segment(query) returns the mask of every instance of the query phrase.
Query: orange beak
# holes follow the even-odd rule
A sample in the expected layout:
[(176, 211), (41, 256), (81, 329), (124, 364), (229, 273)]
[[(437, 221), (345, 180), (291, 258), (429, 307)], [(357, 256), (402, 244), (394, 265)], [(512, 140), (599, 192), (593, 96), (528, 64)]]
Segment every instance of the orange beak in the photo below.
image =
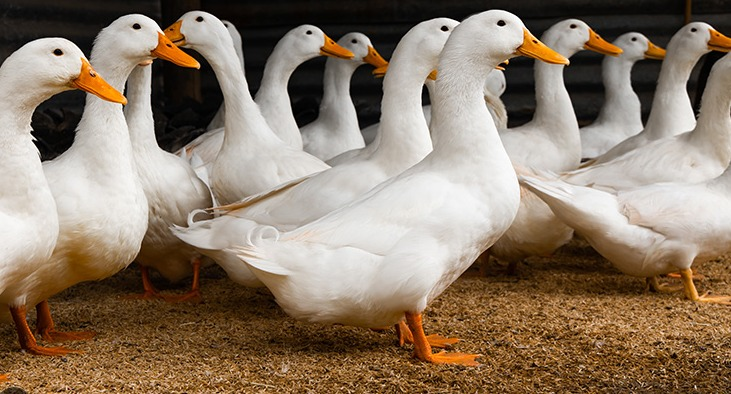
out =
[(647, 59), (659, 60), (663, 60), (666, 55), (666, 50), (648, 41), (648, 49), (645, 51), (644, 56)]
[(182, 20), (178, 20), (167, 28), (166, 28), (164, 32), (166, 37), (171, 41), (178, 47), (185, 45), (185, 37), (181, 32)]
[(568, 65), (569, 61), (568, 59), (547, 46), (530, 33), (525, 27), (524, 30), (524, 39), (523, 43), (516, 51), (516, 55), (522, 55), (540, 60), (550, 64), (559, 64)]
[(324, 45), (320, 49), (320, 55), (328, 56), (345, 59), (351, 59), (355, 56), (352, 52), (338, 44), (326, 35), (325, 36), (324, 41)]
[(81, 58), (82, 64), (79, 76), (71, 82), (71, 86), (81, 90), (95, 95), (103, 99), (108, 101), (125, 105), (127, 104), (127, 100), (123, 94), (110, 85), (99, 75), (95, 71), (84, 57)]
[(189, 55), (181, 50), (165, 35), (158, 33), (158, 46), (150, 53), (154, 56), (171, 62), (179, 66), (199, 69), (200, 66), (199, 62)]
[(383, 67), (387, 67), (388, 63), (376, 50), (376, 49), (369, 45), (368, 49), (368, 53), (362, 60), (366, 63), (371, 65), (377, 69)]
[(616, 56), (620, 55), (623, 51), (622, 49), (608, 42), (602, 38), (596, 33), (591, 29), (589, 29), (589, 40), (584, 44), (584, 49), (591, 50), (605, 55)]
[(707, 45), (709, 49), (722, 52), (729, 52), (731, 49), (731, 39), (717, 31), (713, 29), (710, 29), (710, 38)]

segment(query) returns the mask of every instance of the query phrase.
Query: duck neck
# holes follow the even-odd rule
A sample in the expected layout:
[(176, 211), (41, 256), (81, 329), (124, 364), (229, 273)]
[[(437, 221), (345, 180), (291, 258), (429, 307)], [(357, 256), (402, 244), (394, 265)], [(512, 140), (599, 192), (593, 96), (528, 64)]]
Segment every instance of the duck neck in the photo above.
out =
[(225, 131), (222, 151), (248, 149), (257, 149), (263, 145), (282, 143), (268, 126), (258, 106), (254, 101), (249, 91), (248, 84), (242, 68), (233, 48), (229, 51), (201, 49), (196, 49), (204, 56), (211, 66), (219, 82), (223, 96), (226, 109), (224, 120)]
[[(0, 109), (0, 125), (2, 125), (0, 133), (3, 139), (17, 138), (31, 140), (30, 136), (32, 115), (36, 107), (42, 102), (53, 95), (53, 92), (46, 92), (38, 88), (25, 89), (18, 89), (17, 85), (10, 83), (0, 83), (0, 101), (3, 105)], [(3, 155), (10, 152), (3, 150)]]
[(421, 100), (424, 82), (434, 66), (410, 59), (415, 56), (406, 52), (399, 53), (398, 48), (393, 55), (383, 82), (383, 95), (381, 107), (381, 115), (377, 138), (378, 144), (374, 156), (391, 162), (396, 161), (402, 161), (414, 164), (420, 160), (432, 150), (432, 142), (429, 132), (429, 128), (423, 113)]
[(633, 130), (627, 130), (627, 132), (636, 132), (642, 129), (641, 110), (641, 105), (637, 95), (632, 88), (631, 77), (631, 71), (635, 62), (626, 59), (622, 57), (605, 56), (602, 65), (602, 71), (603, 83), (605, 91), (605, 101), (600, 111), (596, 121), (603, 123), (616, 122), (621, 120), (623, 124), (633, 126)]
[(0, 108), (0, 153), (0, 168), (4, 169), (0, 175), (3, 185), (3, 200), (10, 204), (13, 200), (19, 213), (29, 203), (28, 198), (35, 199), (42, 189), (48, 190), (46, 179), (43, 173), (38, 150), (33, 142), (30, 125), (33, 112), (38, 105), (54, 93), (40, 88), (18, 89), (16, 85), (0, 81), (0, 102), (8, 104)]
[[(461, 61), (465, 56), (458, 52), (460, 48), (454, 51), (446, 48), (443, 52), (433, 93), (431, 126), (434, 148), (429, 156), (430, 160), (445, 160), (450, 162), (449, 167), (466, 174), (465, 168), (473, 170), (469, 177), (484, 177), (486, 171), (498, 173), (513, 173), (513, 167), (485, 104), (482, 89), (485, 78), (490, 70), (485, 62), (475, 63)], [(467, 67), (477, 68), (477, 72)]]
[(691, 134), (693, 139), (707, 145), (706, 149), (710, 155), (715, 157), (727, 166), (731, 161), (731, 116), (731, 93), (728, 89), (730, 80), (722, 74), (728, 70), (714, 70), (709, 77), (707, 85), (702, 97), (700, 114), (695, 129)]
[(287, 87), (291, 76), (298, 65), (302, 63), (304, 60), (284, 59), (279, 43), (267, 61), (264, 70), (260, 87), (254, 100), (260, 107), (262, 113), (276, 135), (286, 143), (301, 150), (302, 142), (298, 126), (295, 119)]
[(569, 94), (565, 87), (563, 73), (565, 66), (550, 64), (536, 60), (534, 67), (534, 73), (536, 96), (536, 109), (532, 122), (539, 122), (544, 125), (549, 125), (551, 136), (554, 140), (569, 139), (579, 141), (578, 124)]
[(126, 96), (128, 100), (128, 105), (124, 107), (124, 112), (130, 134), (130, 138), (135, 155), (154, 149), (159, 149), (155, 135), (155, 131), (151, 100), (152, 66), (149, 65), (145, 66), (137, 66), (131, 73), (127, 82)]
[(687, 90), (687, 83), (693, 68), (700, 56), (696, 56), (676, 50), (669, 46), (666, 57), (663, 61), (658, 79), (657, 87), (654, 95), (651, 109), (644, 133), (653, 139), (676, 134), (691, 130), (695, 125), (695, 117)]
[[(128, 129), (121, 104), (109, 102), (87, 92), (86, 97), (84, 111), (80, 120), (71, 150), (85, 152), (77, 154), (85, 157), (84, 162), (93, 168), (103, 168), (120, 173), (117, 167), (125, 162), (132, 163), (131, 143)], [(91, 62), (95, 70), (106, 79), (107, 83), (119, 91), (124, 91), (125, 82), (136, 65), (110, 56), (95, 56), (95, 51), (92, 49)], [(99, 173), (109, 173), (109, 171), (102, 171)]]
[(357, 113), (350, 94), (350, 86), (352, 75), (360, 64), (355, 62), (332, 58), (328, 58), (326, 62), (323, 79), (323, 94), (322, 101), (319, 108), (319, 118), (330, 120), (342, 120), (332, 129), (338, 133), (361, 132), (358, 126)]

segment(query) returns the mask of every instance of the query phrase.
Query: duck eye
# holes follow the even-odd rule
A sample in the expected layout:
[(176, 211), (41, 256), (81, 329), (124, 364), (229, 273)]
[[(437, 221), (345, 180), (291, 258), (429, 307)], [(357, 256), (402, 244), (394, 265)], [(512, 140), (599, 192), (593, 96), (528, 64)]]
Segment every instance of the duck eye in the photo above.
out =
[(449, 31), (449, 28), (447, 26), (443, 25), (441, 28), (441, 31), (445, 31), (443, 32)]
[(227, 29), (229, 26), (229, 24), (228, 23), (224, 23), (224, 25)]
[(198, 16), (196, 19), (197, 22), (201, 22), (205, 19), (201, 16)]
[(357, 39), (352, 39), (351, 43), (353, 44), (357, 44), (358, 43)]
[(506, 22), (503, 20), (499, 20), (497, 23), (497, 25), (501, 27), (506, 25)]
[(308, 35), (309, 35), (313, 34), (311, 30), (307, 30), (306, 33)]
[(64, 53), (61, 49), (57, 48), (53, 51), (53, 54), (57, 56), (62, 56)]
[(631, 41), (635, 42), (633, 41), (637, 41), (637, 37), (633, 37), (632, 36)]
[(691, 32), (697, 32), (697, 28), (693, 27), (695, 28), (691, 28)]
[(571, 23), (570, 28), (573, 29), (577, 28), (577, 25), (576, 24), (572, 24)]
[(132, 28), (136, 30), (142, 29), (141, 28), (140, 24), (136, 23), (134, 24), (133, 24)]

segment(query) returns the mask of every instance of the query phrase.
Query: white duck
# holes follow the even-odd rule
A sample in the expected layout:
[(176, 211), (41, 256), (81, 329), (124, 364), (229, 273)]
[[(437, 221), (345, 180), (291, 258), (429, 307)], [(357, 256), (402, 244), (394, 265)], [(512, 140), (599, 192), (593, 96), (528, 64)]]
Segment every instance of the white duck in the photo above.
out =
[[(581, 146), (578, 124), (569, 95), (565, 87), (563, 78), (564, 66), (548, 64), (536, 60), (534, 67), (536, 98), (535, 114), (531, 121), (519, 127), (500, 130), (500, 137), (518, 173), (522, 173), (529, 168), (534, 168), (561, 171), (575, 168), (579, 165), (581, 157)], [(507, 232), (490, 249), (490, 255), (509, 263), (509, 271), (514, 270), (518, 261), (533, 255), (547, 256), (571, 239), (572, 230), (555, 217), (547, 206), (528, 191), (521, 189), (521, 204), (515, 220)], [(541, 38), (547, 45), (568, 58), (583, 49), (588, 49), (607, 55), (617, 56), (623, 51), (599, 37), (585, 22), (575, 19), (568, 19), (552, 25)]]
[[(93, 333), (64, 333), (55, 331), (47, 300), (51, 296), (79, 282), (107, 278), (125, 267), (135, 258), (147, 227), (147, 202), (135, 169), (129, 135), (121, 105), (104, 101), (93, 95), (87, 95), (85, 108), (72, 146), (56, 159), (43, 163), (43, 169), (56, 203), (59, 217), (59, 237), (50, 260), (26, 279), (29, 289), (25, 301), (27, 305), (37, 305), (37, 330), (45, 339), (54, 340), (89, 338)], [(140, 63), (159, 57), (187, 67), (198, 67), (197, 61), (178, 49), (167, 39), (154, 21), (143, 15), (133, 14), (120, 17), (99, 33), (94, 43), (91, 56), (92, 62), (115, 89), (122, 90), (129, 73)]]
[[(242, 38), (240, 33), (234, 24), (226, 20), (221, 20), (231, 36), (237, 56), (241, 63), (243, 69), (245, 69), (245, 64), (243, 46)], [(222, 128), (224, 127), (225, 110), (225, 103), (222, 102), (218, 110), (206, 128), (206, 130), (210, 130)]]
[(57, 93), (73, 89), (81, 89), (117, 103), (126, 103), (125, 98), (110, 86), (93, 70), (80, 49), (74, 43), (62, 38), (45, 38), (29, 42), (9, 56), (0, 67), (0, 140), (3, 152), (0, 156), (0, 181), (4, 185), (0, 197), (0, 301), (5, 316), (8, 307), (13, 318), (21, 347), (30, 353), (51, 355), (64, 354), (69, 351), (62, 348), (47, 348), (39, 346), (26, 320), (26, 301), (32, 291), (26, 280), (36, 270), (47, 264), (56, 243), (59, 231), (59, 225), (56, 205), (43, 172), (38, 150), (34, 144), (30, 125), (33, 112), (39, 104)]
[[(149, 63), (136, 67), (129, 76), (127, 84), (127, 94), (130, 104), (125, 107), (125, 114), (133, 150), (133, 155), (139, 177), (149, 205), (148, 227), (139, 252), (135, 260), (141, 267), (144, 292), (142, 298), (163, 298), (169, 301), (200, 300), (199, 285), (199, 272), (201, 265), (201, 255), (197, 251), (174, 236), (169, 229), (171, 225), (181, 225), (186, 223), (189, 212), (193, 210), (212, 207), (212, 200), (210, 191), (185, 160), (160, 148), (156, 139), (151, 103), (152, 67)], [(160, 272), (167, 280), (178, 281), (193, 274), (193, 282), (191, 291), (181, 297), (163, 296), (157, 292), (149, 279), (148, 267)]]
[(293, 113), (287, 87), (288, 82), (296, 67), (308, 60), (321, 55), (343, 59), (352, 59), (354, 54), (336, 43), (316, 26), (305, 24), (291, 30), (282, 37), (267, 60), (259, 89), (255, 97), (255, 101), (259, 106), (263, 115), (277, 136), (290, 146), (297, 149), (303, 149), (303, 144), (301, 134)]
[[(275, 135), (291, 147), (302, 150), (302, 139), (292, 111), (287, 85), (292, 74), (298, 66), (306, 61), (321, 55), (349, 59), (354, 56), (351, 52), (340, 46), (328, 37), (317, 27), (310, 25), (303, 25), (289, 31), (282, 37), (267, 60), (260, 87), (254, 99), (261, 113)], [(224, 137), (224, 129), (220, 128), (209, 131), (198, 137), (181, 149), (178, 154), (184, 157), (191, 157), (198, 156), (206, 166), (213, 162), (223, 143)], [(217, 76), (220, 85), (222, 76)]]
[(628, 32), (618, 37), (613, 43), (624, 51), (620, 56), (605, 56), (602, 63), (602, 79), (604, 87), (604, 103), (595, 121), (591, 124), (581, 128), (580, 133), (582, 149), (582, 159), (590, 159), (603, 154), (611, 148), (625, 139), (638, 133), (643, 129), (641, 114), (641, 106), (639, 98), (632, 88), (631, 75), (632, 68), (636, 62), (645, 59), (663, 60), (665, 54), (665, 50), (655, 45), (641, 33), (635, 32)]
[(166, 29), (166, 33), (177, 45), (194, 49), (206, 58), (216, 74), (226, 102), (224, 139), (222, 146), (210, 168), (210, 185), (217, 202), (221, 204), (228, 204), (294, 179), (327, 169), (329, 166), (317, 158), (299, 149), (292, 148), (276, 136), (265, 120), (258, 106), (250, 95), (247, 82), (237, 57), (229, 34), (221, 21), (211, 14), (201, 11), (192, 11), (185, 14), (176, 22)]
[(641, 132), (624, 140), (602, 155), (585, 163), (583, 167), (609, 161), (653, 140), (682, 133), (692, 129), (695, 125), (695, 117), (687, 90), (687, 83), (694, 66), (703, 55), (713, 50), (728, 52), (731, 48), (731, 40), (703, 22), (693, 22), (682, 27), (674, 34), (666, 48), (666, 56), (662, 64), (649, 116), (644, 128)]
[(680, 271), (686, 297), (694, 301), (731, 305), (731, 296), (699, 296), (692, 279), (691, 265), (705, 261), (731, 251), (731, 171), (727, 170), (718, 178), (702, 183), (673, 183), (655, 184), (616, 193), (607, 192), (589, 187), (572, 185), (559, 180), (548, 180), (532, 177), (522, 177), (521, 182), (550, 205), (556, 215), (570, 225), (596, 250), (622, 272), (629, 275), (647, 278), (653, 286), (657, 286), (655, 276)]
[(520, 53), (566, 63), (566, 59), (544, 46), (528, 32), (519, 18), (505, 11), (492, 10), (466, 18), (452, 33), (441, 55), (433, 107), (432, 129), (441, 135), (433, 150), (424, 160), (397, 176), (383, 183), (353, 203), (322, 218), (292, 231), (282, 233), (270, 226), (256, 227), (242, 239), (242, 245), (232, 248), (274, 294), (280, 306), (293, 317), (309, 321), (371, 327), (387, 326), (400, 321), (404, 315), (414, 336), (415, 356), (426, 362), (474, 365), (477, 355), (433, 353), (423, 331), (421, 315), (426, 306), (466, 270), (477, 255), (499, 237), (510, 224), (518, 208), (519, 193), (514, 171), (484, 104), (482, 86), (487, 73), (501, 61)]
[[(576, 168), (580, 164), (581, 154), (581, 146), (578, 124), (568, 92), (565, 87), (563, 76), (564, 66), (547, 64), (536, 60), (534, 68), (534, 73), (536, 96), (536, 106), (533, 118), (530, 122), (517, 127), (500, 130), (501, 139), (513, 163), (520, 166), (537, 168), (559, 172)], [(585, 48), (606, 55), (617, 56), (622, 53), (621, 49), (605, 41), (584, 22), (577, 19), (567, 19), (554, 24), (540, 37), (547, 45), (568, 58)]]
[(225, 249), (238, 243), (251, 227), (258, 223), (271, 225), (282, 231), (291, 230), (317, 219), (353, 201), (378, 184), (400, 173), (422, 160), (432, 149), (429, 129), (421, 111), (421, 96), (424, 79), (436, 68), (443, 45), (458, 22), (447, 18), (437, 18), (419, 24), (408, 31), (397, 45), (383, 83), (384, 94), (382, 104), (381, 140), (377, 147), (369, 146), (368, 152), (349, 162), (313, 175), (307, 179), (301, 178), (269, 191), (255, 195), (238, 203), (218, 208), (216, 213), (226, 213), (213, 219), (191, 223), (189, 228), (178, 228), (174, 230), (183, 241), (199, 248), (225, 269), (232, 280), (247, 287), (263, 285), (236, 256)]
[(708, 83), (702, 97), (700, 115), (694, 129), (681, 134), (654, 140), (610, 161), (575, 170), (561, 175), (562, 179), (571, 184), (592, 186), (597, 188), (624, 189), (660, 182), (700, 182), (717, 177), (728, 167), (731, 160), (731, 119), (729, 115), (731, 108), (731, 55), (727, 54), (715, 63), (709, 75)]
[(372, 45), (370, 40), (366, 35), (356, 32), (352, 32), (345, 35), (338, 40), (339, 45), (351, 51), (355, 55), (350, 61), (332, 57), (327, 59), (325, 66), (323, 81), (323, 95), (319, 110), (318, 118), (312, 122), (300, 128), (302, 136), (304, 150), (325, 161), (343, 152), (364, 147), (365, 145), (360, 129), (356, 109), (350, 94), (350, 84), (351, 78), (356, 69), (366, 63), (378, 68), (387, 67), (388, 63), (381, 56)]

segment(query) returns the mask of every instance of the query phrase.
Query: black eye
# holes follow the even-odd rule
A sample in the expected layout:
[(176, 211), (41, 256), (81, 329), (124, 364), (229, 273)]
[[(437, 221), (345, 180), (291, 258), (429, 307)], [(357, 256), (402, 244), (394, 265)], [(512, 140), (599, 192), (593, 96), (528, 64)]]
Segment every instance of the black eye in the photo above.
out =
[(351, 43), (353, 44), (357, 44), (358, 43), (357, 39), (352, 39)]
[(53, 54), (57, 56), (62, 56), (64, 53), (61, 49), (57, 48), (53, 51)]
[(229, 26), (229, 24), (228, 23), (224, 23), (224, 25), (227, 29)]
[(449, 31), (449, 28), (447, 26), (443, 25), (441, 28), (441, 31), (445, 31), (443, 32)]
[(697, 28), (693, 27), (695, 28), (691, 28), (691, 32), (696, 32), (697, 30)]
[(506, 22), (503, 20), (499, 20), (497, 23), (497, 25), (501, 27), (506, 25)]
[(570, 28), (573, 29), (577, 28), (577, 25), (576, 24), (572, 24), (571, 23)]
[(205, 19), (201, 16), (198, 16), (196, 19), (197, 22), (201, 22)]
[(307, 33), (305, 34), (309, 35), (313, 34), (311, 30), (309, 30), (305, 32)]
[(142, 29), (141, 28), (140, 24), (136, 23), (134, 24), (133, 24), (132, 28), (136, 30)]
[(632, 41), (634, 42), (637, 41), (637, 37), (632, 37), (631, 40)]

